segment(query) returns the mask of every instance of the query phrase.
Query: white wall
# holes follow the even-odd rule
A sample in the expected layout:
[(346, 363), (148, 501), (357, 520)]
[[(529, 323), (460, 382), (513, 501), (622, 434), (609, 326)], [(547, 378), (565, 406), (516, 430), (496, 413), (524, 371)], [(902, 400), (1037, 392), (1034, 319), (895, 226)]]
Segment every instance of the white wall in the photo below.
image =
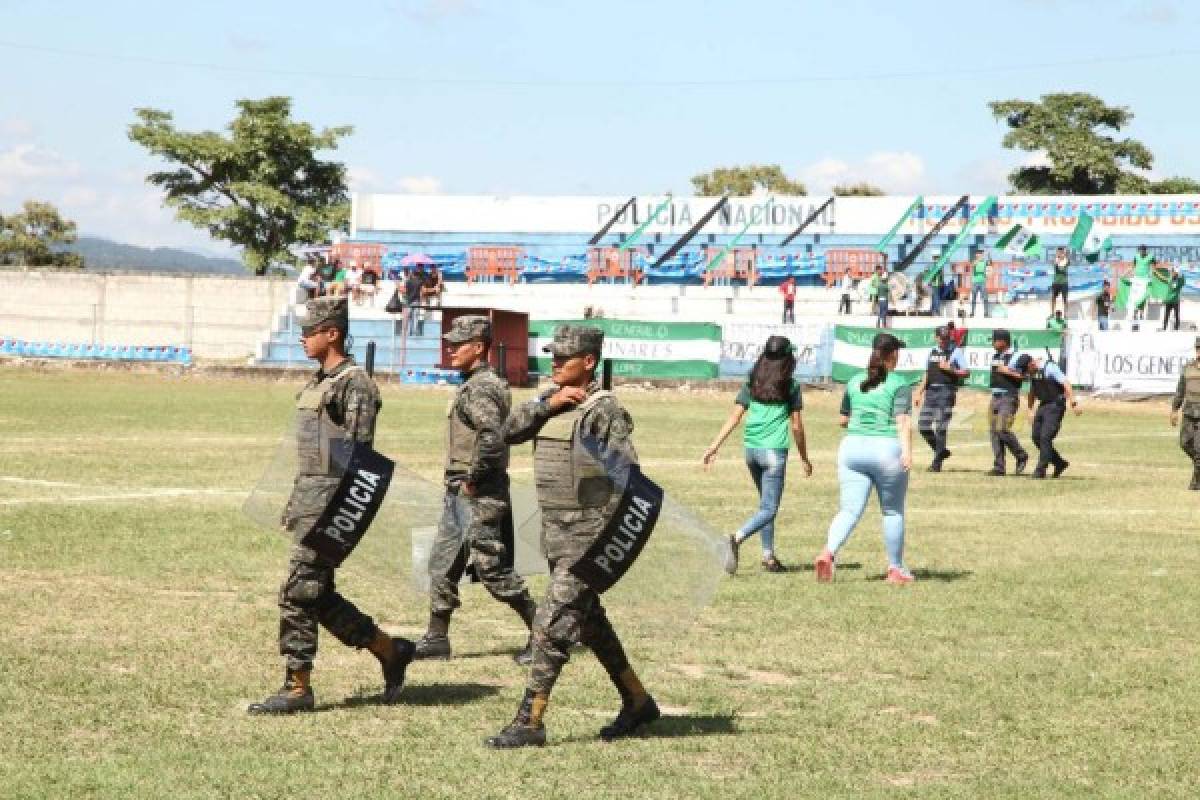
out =
[(286, 279), (233, 276), (179, 275), (140, 273), (95, 273), (32, 269), (27, 271), (0, 269), (0, 337), (40, 341), (121, 345), (162, 345), (191, 346), (194, 357), (213, 359), (244, 359), (252, 356), (270, 328), (273, 317), (293, 293), (294, 282)]

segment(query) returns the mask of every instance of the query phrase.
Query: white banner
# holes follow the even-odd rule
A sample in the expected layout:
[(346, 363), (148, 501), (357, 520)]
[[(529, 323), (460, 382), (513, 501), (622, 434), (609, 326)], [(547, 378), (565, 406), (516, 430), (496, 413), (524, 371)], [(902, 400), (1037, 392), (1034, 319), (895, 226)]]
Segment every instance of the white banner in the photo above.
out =
[(1195, 332), (1120, 331), (1068, 333), (1068, 376), (1073, 384), (1101, 391), (1164, 394), (1174, 393), (1182, 366), (1196, 355), (1194, 346)]
[(739, 377), (748, 375), (769, 336), (776, 335), (786, 336), (796, 349), (796, 376), (805, 379), (818, 379), (829, 375), (831, 360), (832, 326), (824, 323), (813, 324), (730, 324), (722, 326), (720, 373), (722, 377)]

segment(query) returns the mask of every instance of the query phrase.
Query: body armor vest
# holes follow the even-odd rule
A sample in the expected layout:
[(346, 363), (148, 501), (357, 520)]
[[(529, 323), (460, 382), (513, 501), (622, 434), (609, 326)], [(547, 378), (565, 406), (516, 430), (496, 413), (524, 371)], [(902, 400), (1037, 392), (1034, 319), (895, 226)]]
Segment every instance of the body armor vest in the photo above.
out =
[(542, 509), (578, 509), (604, 507), (610, 498), (615, 487), (604, 466), (589, 452), (580, 439), (579, 425), (587, 411), (612, 392), (601, 390), (588, 397), (585, 401), (550, 418), (542, 427), (534, 440), (534, 469), (538, 500)]
[(1008, 392), (1015, 393), (1019, 392), (1022, 381), (998, 371), (998, 366), (1009, 366), (1013, 355), (1012, 351), (1005, 353), (995, 353), (992, 358), (991, 366), (990, 383), (990, 388), (1002, 389)]
[(1063, 401), (1065, 397), (1065, 388), (1056, 381), (1045, 376), (1044, 367), (1040, 367), (1031, 374), (1031, 389), (1041, 405)]
[(926, 387), (943, 386), (956, 388), (959, 384), (957, 377), (940, 368), (941, 358), (947, 358), (953, 353), (955, 348), (943, 351), (938, 347), (934, 347), (930, 352), (927, 363), (926, 382)]
[(336, 477), (332, 456), (333, 448), (341, 444), (349, 444), (349, 435), (346, 429), (332, 420), (328, 413), (329, 397), (335, 387), (355, 370), (362, 371), (362, 367), (353, 365), (334, 375), (328, 376), (315, 385), (302, 390), (296, 398), (298, 459), (297, 470), (298, 475)]
[(1185, 390), (1182, 410), (1189, 416), (1200, 415), (1200, 361), (1192, 361), (1184, 367), (1184, 374)]

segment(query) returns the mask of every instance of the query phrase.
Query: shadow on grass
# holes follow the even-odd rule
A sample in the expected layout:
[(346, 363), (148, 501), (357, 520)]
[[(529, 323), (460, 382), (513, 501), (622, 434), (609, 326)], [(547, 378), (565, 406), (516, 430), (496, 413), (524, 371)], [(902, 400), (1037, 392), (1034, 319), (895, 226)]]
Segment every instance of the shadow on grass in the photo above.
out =
[[(928, 581), (950, 582), (967, 579), (974, 575), (972, 570), (948, 570), (914, 569), (911, 571), (917, 582)], [(868, 580), (877, 581), (883, 581), (886, 577), (886, 573), (879, 573), (868, 577)]]
[[(404, 686), (398, 702), (390, 705), (426, 706), (465, 705), (499, 694), (500, 687), (476, 683), (437, 683), (429, 684), (411, 683), (411, 674)], [(389, 705), (383, 702), (381, 694), (362, 694), (349, 697), (342, 701), (318, 704), (313, 710), (317, 712)]]
[[(837, 570), (861, 570), (863, 565), (859, 562), (851, 562), (845, 563), (839, 562), (835, 565)], [(814, 572), (815, 568), (813, 563), (804, 563), (795, 566), (789, 567), (787, 571), (798, 572)]]
[[(684, 714), (672, 715), (664, 714), (660, 719), (642, 728), (631, 738), (640, 739), (671, 738), (717, 735), (731, 735), (737, 733), (735, 717), (729, 714)], [(550, 744), (579, 744), (600, 743), (598, 726), (596, 733), (568, 737), (560, 739), (551, 738)], [(619, 747), (620, 740), (606, 744)]]

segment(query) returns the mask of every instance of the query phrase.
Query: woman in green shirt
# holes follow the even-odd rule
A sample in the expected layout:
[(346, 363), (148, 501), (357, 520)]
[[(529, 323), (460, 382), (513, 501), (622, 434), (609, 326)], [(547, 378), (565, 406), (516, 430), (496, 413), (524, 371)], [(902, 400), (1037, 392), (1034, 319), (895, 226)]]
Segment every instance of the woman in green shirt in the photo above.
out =
[(745, 524), (729, 537), (731, 548), (725, 571), (736, 574), (739, 545), (755, 533), (760, 533), (763, 553), (762, 568), (769, 572), (782, 572), (786, 570), (774, 555), (774, 523), (784, 486), (789, 449), (794, 438), (806, 478), (812, 475), (812, 467), (808, 457), (802, 415), (801, 385), (793, 379), (796, 363), (788, 337), (774, 335), (769, 337), (746, 382), (737, 395), (734, 408), (715, 439), (702, 455), (705, 469), (709, 469), (724, 441), (748, 413), (743, 439), (746, 463), (760, 495), (760, 507)]
[(910, 583), (915, 579), (903, 564), (905, 526), (904, 509), (909, 473), (912, 461), (911, 438), (911, 385), (895, 371), (902, 342), (890, 334), (876, 335), (866, 371), (856, 375), (848, 382), (842, 404), (840, 424), (848, 430), (839, 448), (838, 467), (840, 490), (840, 509), (829, 527), (826, 548), (814, 562), (817, 581), (832, 581), (836, 555), (852, 533), (864, 510), (872, 489), (878, 493), (883, 516), (883, 535), (889, 563), (886, 581), (895, 584)]

